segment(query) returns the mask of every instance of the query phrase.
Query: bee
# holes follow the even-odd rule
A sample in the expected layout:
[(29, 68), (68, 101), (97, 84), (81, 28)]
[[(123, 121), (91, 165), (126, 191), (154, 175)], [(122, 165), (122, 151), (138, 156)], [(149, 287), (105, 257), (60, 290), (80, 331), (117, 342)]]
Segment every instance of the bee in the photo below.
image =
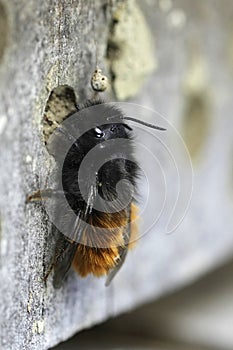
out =
[[(139, 166), (134, 156), (133, 139), (133, 130), (126, 120), (143, 124), (148, 127), (160, 130), (166, 130), (160, 127), (152, 125), (125, 115), (122, 110), (99, 99), (93, 99), (88, 101), (83, 105), (77, 105), (75, 112), (68, 115), (65, 121), (69, 119), (69, 127), (62, 125), (57, 125), (56, 131), (51, 143), (51, 149), (59, 170), (56, 180), (57, 188), (40, 190), (33, 193), (27, 197), (27, 202), (42, 200), (56, 196), (55, 221), (58, 225), (53, 226), (57, 237), (53, 259), (51, 265), (44, 278), (46, 280), (53, 269), (53, 284), (55, 288), (60, 288), (71, 266), (82, 277), (92, 274), (96, 276), (107, 275), (106, 286), (110, 283), (123, 264), (127, 255), (128, 250), (134, 246), (133, 242), (137, 239), (138, 233), (137, 221), (138, 217), (138, 208), (136, 199), (137, 187), (137, 180), (139, 176)], [(90, 159), (86, 168), (82, 171), (82, 164), (87, 156), (91, 153), (94, 148), (96, 153)], [(60, 196), (65, 198), (65, 203), (59, 203)], [(78, 137), (75, 131), (79, 129)], [(119, 190), (118, 184), (122, 184)], [(59, 230), (62, 225), (63, 230)]]

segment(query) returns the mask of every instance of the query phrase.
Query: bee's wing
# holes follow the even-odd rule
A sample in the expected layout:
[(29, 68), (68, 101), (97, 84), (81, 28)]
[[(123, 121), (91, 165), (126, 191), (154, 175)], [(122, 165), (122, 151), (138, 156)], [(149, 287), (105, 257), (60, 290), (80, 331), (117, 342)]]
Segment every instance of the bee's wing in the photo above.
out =
[(92, 185), (88, 196), (87, 205), (86, 209), (84, 213), (80, 211), (76, 218), (72, 228), (73, 232), (70, 233), (69, 238), (63, 234), (54, 227), (58, 234), (58, 236), (55, 248), (55, 252), (53, 262), (45, 278), (46, 280), (52, 269), (54, 270), (53, 280), (53, 284), (55, 288), (60, 288), (65, 277), (70, 268), (76, 252), (77, 247), (80, 241), (85, 228), (86, 224), (85, 220), (88, 212), (91, 213), (95, 197), (95, 193)]
[(54, 271), (53, 280), (53, 284), (54, 288), (60, 288), (65, 277), (71, 265), (76, 251), (77, 245), (78, 244), (74, 241), (69, 241), (68, 238), (58, 231), (58, 235), (59, 235), (56, 245), (54, 259), (52, 266), (52, 267)]
[(109, 285), (119, 270), (123, 264), (125, 260), (128, 251), (128, 247), (127, 246), (123, 248), (120, 248), (120, 250), (119, 254), (120, 258), (119, 262), (114, 269), (111, 270), (108, 275), (105, 284), (106, 286), (110, 286)]
[(110, 271), (107, 277), (105, 284), (106, 286), (110, 286), (109, 285), (119, 270), (123, 264), (127, 255), (128, 251), (128, 245), (130, 240), (131, 230), (130, 220), (131, 214), (131, 206), (129, 206), (127, 214), (128, 218), (128, 225), (127, 225), (123, 234), (124, 242), (124, 247), (119, 247), (119, 261), (117, 265)]

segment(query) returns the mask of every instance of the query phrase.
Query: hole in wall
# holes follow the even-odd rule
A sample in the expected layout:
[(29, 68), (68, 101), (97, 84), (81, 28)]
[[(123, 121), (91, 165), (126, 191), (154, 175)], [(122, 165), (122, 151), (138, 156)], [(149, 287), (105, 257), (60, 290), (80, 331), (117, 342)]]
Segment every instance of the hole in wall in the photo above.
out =
[(76, 111), (76, 96), (74, 92), (73, 88), (67, 85), (60, 85), (53, 89), (50, 94), (46, 104), (43, 119), (43, 136), (45, 144), (47, 144), (48, 138), (53, 132), (56, 128), (56, 124), (60, 124), (69, 114)]
[(186, 96), (184, 112), (183, 129), (183, 133), (184, 139), (189, 151), (190, 155), (193, 160), (197, 160), (204, 146), (205, 140), (207, 139), (209, 127), (209, 104), (208, 97), (203, 93), (198, 94), (191, 94)]

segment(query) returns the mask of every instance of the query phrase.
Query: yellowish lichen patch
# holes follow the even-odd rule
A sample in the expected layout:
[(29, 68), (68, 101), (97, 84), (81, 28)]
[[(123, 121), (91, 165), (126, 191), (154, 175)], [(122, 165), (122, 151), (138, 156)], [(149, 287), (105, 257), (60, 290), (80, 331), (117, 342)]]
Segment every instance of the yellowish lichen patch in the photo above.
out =
[(48, 91), (52, 91), (58, 83), (59, 70), (58, 65), (59, 64), (55, 63), (54, 64), (50, 66), (50, 68), (47, 73), (46, 80), (46, 87)]
[(124, 100), (137, 94), (140, 90), (147, 76), (149, 76), (156, 67), (156, 60), (154, 54), (154, 49), (152, 37), (149, 29), (142, 12), (134, 0), (126, 0), (128, 1), (121, 2), (113, 14), (108, 43), (107, 56), (112, 77), (112, 87), (116, 97), (120, 100)]
[(200, 155), (207, 137), (210, 123), (210, 98), (207, 67), (200, 54), (193, 53), (189, 61), (187, 73), (184, 80), (184, 99), (183, 122), (183, 132), (182, 134), (191, 156), (193, 160), (197, 160)]
[(32, 332), (35, 333), (39, 334), (43, 333), (45, 325), (45, 321), (43, 320), (37, 320), (39, 321), (35, 321), (32, 326)]

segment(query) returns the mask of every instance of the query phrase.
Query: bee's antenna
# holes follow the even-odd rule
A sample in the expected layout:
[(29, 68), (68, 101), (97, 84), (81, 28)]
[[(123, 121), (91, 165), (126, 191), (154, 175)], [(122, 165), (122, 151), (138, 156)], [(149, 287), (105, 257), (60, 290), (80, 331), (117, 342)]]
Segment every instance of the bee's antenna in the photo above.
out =
[[(162, 127), (157, 126), (153, 124), (145, 122), (141, 120), (133, 118), (134, 117), (120, 116), (120, 119), (124, 120), (128, 120), (133, 121), (137, 123), (141, 124), (147, 127), (155, 129), (162, 131), (165, 131), (168, 130)], [(108, 117), (107, 120), (110, 120), (115, 118), (119, 116), (117, 115), (113, 115), (115, 116)]]
[(122, 119), (127, 120), (129, 120), (143, 125), (150, 128), (156, 129), (162, 131), (166, 131), (166, 129), (162, 127), (157, 126), (150, 123), (145, 122), (131, 117), (124, 116), (123, 118), (122, 116)]

